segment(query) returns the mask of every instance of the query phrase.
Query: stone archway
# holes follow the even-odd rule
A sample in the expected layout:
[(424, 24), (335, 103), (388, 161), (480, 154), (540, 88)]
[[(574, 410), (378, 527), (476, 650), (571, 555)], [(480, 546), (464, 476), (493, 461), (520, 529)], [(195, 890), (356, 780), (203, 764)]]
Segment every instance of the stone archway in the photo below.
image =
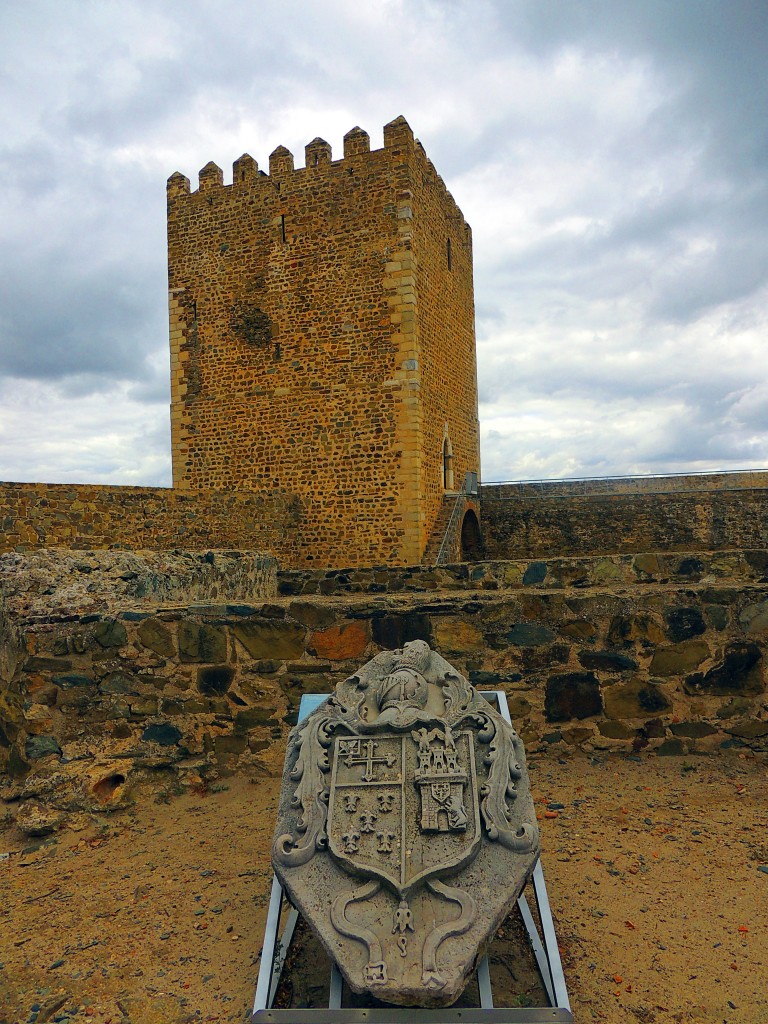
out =
[(461, 546), (461, 561), (479, 561), (482, 557), (482, 539), (478, 517), (473, 509), (468, 508), (462, 521), (460, 542)]

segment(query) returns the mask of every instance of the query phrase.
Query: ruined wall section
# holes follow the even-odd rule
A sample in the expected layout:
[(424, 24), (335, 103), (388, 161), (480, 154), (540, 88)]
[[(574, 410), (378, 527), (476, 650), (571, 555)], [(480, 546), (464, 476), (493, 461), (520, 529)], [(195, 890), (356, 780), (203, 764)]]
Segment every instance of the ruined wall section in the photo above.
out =
[(187, 489), (284, 488), (299, 494), (306, 508), (301, 541), (306, 560), (338, 565), (340, 551), (351, 564), (408, 561), (400, 493), (404, 468), (399, 430), (409, 414), (401, 409), (401, 365), (403, 296), (385, 269), (401, 255), (397, 195), (408, 176), (387, 130), (384, 149), (370, 152), (367, 134), (356, 128), (345, 139), (345, 159), (332, 161), (330, 146), (319, 138), (306, 147), (307, 167), (294, 169), (292, 155), (282, 147), (272, 153), (267, 177), (247, 155), (235, 162), (232, 185), (224, 186), (220, 169), (210, 164), (200, 172), (200, 188), (193, 194), (181, 174), (169, 179), (169, 274), (172, 352), (172, 418), (174, 486)]
[[(730, 749), (768, 750), (767, 652), (768, 648), (768, 552), (764, 549), (735, 553), (691, 553), (556, 559), (435, 567), (278, 572), (276, 598), (271, 566), (254, 560), (237, 570), (256, 585), (240, 600), (227, 587), (236, 553), (216, 553), (213, 565), (187, 552), (166, 561), (156, 555), (142, 567), (120, 553), (83, 560), (66, 555), (58, 568), (51, 552), (17, 566), (0, 558), (0, 594), (5, 563), (12, 589), (5, 602), (19, 640), (21, 660), (0, 704), (0, 771), (18, 777), (22, 801), (40, 796), (63, 810), (108, 808), (129, 797), (133, 782), (147, 766), (193, 785), (237, 766), (281, 772), (287, 736), (304, 692), (327, 692), (381, 649), (394, 649), (413, 639), (426, 640), (477, 686), (506, 691), (515, 724), (530, 751), (605, 750), (678, 755)], [(261, 580), (267, 591), (260, 601), (251, 596)], [(138, 580), (147, 580), (150, 592), (139, 596)]]
[[(487, 558), (539, 558), (557, 555), (593, 555), (655, 551), (740, 550), (763, 546), (768, 530), (768, 474), (753, 473), (729, 480), (721, 475), (665, 478), (653, 481), (640, 478), (627, 483), (627, 490), (596, 489), (591, 493), (587, 490), (590, 480), (544, 484), (538, 493), (528, 485), (497, 485), (480, 488), (484, 547)], [(633, 494), (628, 488), (630, 482), (638, 488)]]
[(58, 547), (83, 550), (113, 548), (170, 550), (176, 548), (234, 548), (269, 552), (278, 556), (282, 565), (296, 565), (302, 509), (300, 501), (290, 494), (213, 491), (186, 492), (160, 488), (73, 484), (1, 483), (0, 488), (0, 553)]
[(443, 444), (448, 437), (452, 456), (453, 490), (460, 490), (467, 472), (480, 473), (480, 457), (471, 230), (443, 181), (417, 141), (412, 176), (413, 208), (413, 245), (418, 267), (418, 327), (420, 346), (420, 376), (423, 429), (420, 441), (421, 452), (423, 516), (420, 539), (423, 552), (444, 499)]

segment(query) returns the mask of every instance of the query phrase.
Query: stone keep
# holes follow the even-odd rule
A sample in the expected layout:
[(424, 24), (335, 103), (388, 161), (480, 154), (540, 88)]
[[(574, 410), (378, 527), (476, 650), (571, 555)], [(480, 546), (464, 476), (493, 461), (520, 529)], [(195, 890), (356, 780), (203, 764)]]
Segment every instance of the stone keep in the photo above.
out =
[(234, 162), (232, 185), (224, 185), (221, 169), (211, 162), (200, 171), (198, 191), (178, 172), (168, 182), (169, 303), (170, 307), (173, 475), (174, 488), (282, 492), (298, 495), (303, 507), (301, 529), (307, 556), (318, 564), (414, 564), (420, 561), (446, 491), (459, 490), (466, 472), (479, 472), (471, 230), (403, 117), (384, 127), (384, 148), (371, 151), (367, 133), (355, 127), (344, 138), (344, 159), (332, 160), (331, 147), (320, 138), (306, 146), (306, 167), (294, 169), (292, 154), (282, 146), (271, 154), (267, 176), (247, 154)]
[(380, 653), (354, 675), (293, 731), (288, 749), (272, 857), (275, 871), (297, 908), (313, 927), (354, 991), (369, 991), (381, 1000), (409, 1006), (447, 1006), (458, 998), (481, 953), (514, 903), (534, 867), (538, 853), (538, 833), (522, 745), (514, 730), (448, 663), (422, 641), (414, 641), (397, 651)]

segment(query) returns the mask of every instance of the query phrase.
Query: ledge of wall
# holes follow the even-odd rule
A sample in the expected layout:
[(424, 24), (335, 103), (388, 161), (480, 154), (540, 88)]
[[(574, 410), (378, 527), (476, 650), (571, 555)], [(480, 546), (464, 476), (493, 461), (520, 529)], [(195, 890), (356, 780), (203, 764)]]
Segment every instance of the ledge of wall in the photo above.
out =
[(179, 489), (93, 485), (1, 483), (0, 488), (0, 552), (62, 547), (77, 549), (123, 548), (149, 550), (190, 549), (206, 547), (268, 551), (277, 554), (285, 565), (294, 563), (302, 508), (297, 497), (283, 492), (183, 491)]
[[(280, 573), (280, 597), (236, 602), (229, 593), (172, 606), (120, 597), (107, 611), (42, 615), (5, 604), (17, 638), (18, 658), (0, 696), (0, 760), (7, 781), (0, 794), (23, 805), (35, 801), (63, 812), (123, 806), (143, 772), (166, 772), (174, 784), (198, 785), (236, 767), (277, 774), (281, 769), (286, 741), (303, 692), (328, 692), (379, 650), (398, 648), (411, 639), (425, 639), (478, 687), (506, 690), (515, 723), (530, 750), (621, 750), (634, 755), (692, 754), (740, 748), (768, 749), (768, 700), (766, 696), (766, 648), (768, 644), (768, 550), (741, 553), (661, 555), (453, 566), (438, 570), (371, 570), (367, 579), (383, 591), (351, 593), (349, 587), (363, 584), (346, 573)], [(323, 581), (331, 581), (332, 593), (320, 592)]]

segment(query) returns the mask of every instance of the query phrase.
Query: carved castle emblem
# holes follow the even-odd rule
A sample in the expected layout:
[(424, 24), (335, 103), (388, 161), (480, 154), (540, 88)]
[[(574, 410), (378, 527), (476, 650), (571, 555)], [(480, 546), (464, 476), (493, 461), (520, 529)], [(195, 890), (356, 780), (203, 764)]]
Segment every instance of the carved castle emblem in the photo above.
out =
[(458, 997), (480, 952), (512, 905), (536, 863), (538, 836), (521, 743), (515, 732), (452, 667), (420, 640), (394, 652), (382, 652), (356, 673), (294, 731), (288, 748), (273, 860), (277, 875), (356, 991), (369, 989), (382, 999), (406, 1005), (447, 1005)]
[[(365, 874), (379, 879), (400, 896), (405, 896), (426, 879), (464, 863), (481, 840), (480, 804), (475, 791), (466, 785), (474, 775), (474, 751), (467, 731), (454, 738), (449, 727), (445, 731), (439, 729), (377, 734), (377, 739), (361, 736), (334, 738), (328, 813), (328, 846), (333, 857), (352, 874)], [(379, 815), (389, 815), (386, 833), (379, 826)], [(354, 848), (349, 848), (350, 820), (354, 821)], [(357, 809), (351, 817), (346, 809), (351, 805)], [(412, 791), (415, 785), (418, 796), (415, 804)]]

